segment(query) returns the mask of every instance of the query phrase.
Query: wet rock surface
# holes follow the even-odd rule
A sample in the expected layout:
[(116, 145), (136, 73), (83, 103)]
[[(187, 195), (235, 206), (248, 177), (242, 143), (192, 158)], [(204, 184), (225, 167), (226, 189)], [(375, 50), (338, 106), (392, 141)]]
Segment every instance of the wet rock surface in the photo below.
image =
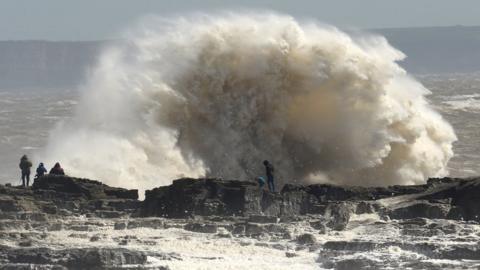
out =
[(61, 269), (65, 267), (69, 269), (114, 269), (124, 265), (141, 265), (146, 263), (147, 257), (145, 253), (121, 248), (77, 248), (59, 250), (55, 250), (47, 248), (28, 248), (24, 249), (0, 247), (1, 254), (0, 259), (8, 261), (9, 265), (16, 264), (25, 264), (48, 265), (55, 266)]
[(253, 182), (225, 181), (218, 179), (179, 179), (169, 186), (147, 191), (145, 201), (139, 201), (137, 191), (109, 187), (97, 181), (67, 177), (46, 176), (35, 181), (32, 188), (0, 186), (0, 269), (226, 269), (260, 269), (269, 267), (269, 260), (275, 261), (275, 269), (476, 269), (480, 268), (479, 179), (431, 179), (427, 185), (383, 188), (339, 187), (324, 185), (301, 186), (287, 185), (279, 194), (261, 190)]
[[(441, 218), (471, 220), (480, 221), (480, 198), (480, 179), (461, 179), (443, 178), (429, 180), (428, 184), (413, 186), (372, 187), (343, 187), (328, 185), (313, 185), (307, 186), (285, 185), (280, 193), (271, 193), (265, 190), (261, 190), (253, 182), (241, 181), (226, 181), (219, 179), (183, 179), (175, 180), (172, 185), (157, 188), (146, 192), (146, 197), (140, 211), (142, 216), (158, 216), (172, 218), (186, 218), (198, 215), (203, 216), (217, 215), (222, 216), (273, 216), (277, 217), (305, 215), (310, 214), (324, 214), (332, 209), (336, 220), (343, 216), (344, 223), (348, 223), (348, 213), (360, 214), (378, 212), (395, 219), (404, 219), (422, 217), (434, 219)], [(385, 208), (382, 203), (389, 200), (397, 202)]]

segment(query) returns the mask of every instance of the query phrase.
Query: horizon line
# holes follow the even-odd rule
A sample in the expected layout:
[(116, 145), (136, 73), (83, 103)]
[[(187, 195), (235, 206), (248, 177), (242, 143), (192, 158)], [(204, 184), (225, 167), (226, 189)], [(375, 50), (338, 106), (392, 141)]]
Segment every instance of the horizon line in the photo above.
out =
[[(463, 25), (459, 24), (457, 25), (451, 25), (431, 26), (427, 26), (393, 27), (355, 28), (351, 27), (338, 27), (334, 25), (333, 26), (343, 31), (350, 31), (355, 30), (370, 31), (375, 32), (373, 31), (398, 30), (414, 30), (437, 29), (465, 28), (480, 28), (480, 25)], [(52, 39), (44, 38), (46, 39), (36, 38), (14, 39), (0, 39), (0, 42), (61, 42), (86, 42), (84, 43), (93, 42), (109, 42), (117, 40), (121, 40), (124, 38), (118, 37), (112, 37), (110, 38), (86, 39), (80, 39), (76, 40), (70, 39)]]

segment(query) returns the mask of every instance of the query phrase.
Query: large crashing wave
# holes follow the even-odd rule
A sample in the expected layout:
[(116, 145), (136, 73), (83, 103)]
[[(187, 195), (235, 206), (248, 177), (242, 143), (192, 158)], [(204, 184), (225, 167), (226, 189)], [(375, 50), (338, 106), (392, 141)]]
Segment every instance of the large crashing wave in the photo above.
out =
[(446, 164), (452, 156), (452, 142), (457, 139), (451, 127), (423, 98), (430, 92), (409, 76), (394, 62), (403, 59), (403, 54), (393, 48), (381, 37), (352, 37), (332, 27), (320, 26), (314, 23), (302, 24), (287, 15), (231, 15), (197, 17), (191, 18), (145, 20), (140, 28), (129, 33), (125, 41), (106, 50), (93, 76), (83, 89), (83, 96), (73, 120), (62, 124), (53, 132), (45, 154), (50, 162), (60, 159), (70, 174), (101, 179), (107, 183), (120, 186), (145, 188), (167, 184), (180, 175), (195, 176), (208, 175), (233, 179), (250, 179), (264, 173), (262, 162), (266, 158), (275, 165), (278, 182), (327, 182), (358, 185), (419, 184), (428, 177), (446, 173)]

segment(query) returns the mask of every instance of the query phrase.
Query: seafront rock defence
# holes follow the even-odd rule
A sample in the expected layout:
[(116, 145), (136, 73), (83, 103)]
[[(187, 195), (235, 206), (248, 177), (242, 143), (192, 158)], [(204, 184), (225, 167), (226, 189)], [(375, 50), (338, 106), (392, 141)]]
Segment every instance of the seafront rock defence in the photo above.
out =
[[(31, 188), (0, 186), (0, 269), (191, 269), (193, 261), (199, 268), (262, 268), (260, 255), (273, 257), (288, 269), (308, 269), (312, 268), (339, 269), (448, 269), (452, 268), (477, 269), (480, 265), (480, 178), (464, 179), (430, 179), (426, 185), (381, 187), (343, 187), (328, 185), (286, 185), (277, 193), (261, 190), (254, 182), (216, 179), (177, 179), (173, 184), (146, 191), (145, 201), (138, 201), (138, 191), (111, 187), (93, 180), (47, 175), (36, 180)], [(234, 265), (233, 259), (240, 251), (251, 263)]]

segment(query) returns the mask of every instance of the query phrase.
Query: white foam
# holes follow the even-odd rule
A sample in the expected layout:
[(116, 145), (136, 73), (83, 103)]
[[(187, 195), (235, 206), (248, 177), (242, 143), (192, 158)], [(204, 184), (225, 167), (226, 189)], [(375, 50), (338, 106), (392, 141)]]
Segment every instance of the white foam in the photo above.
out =
[(467, 111), (480, 111), (480, 95), (463, 95), (461, 96), (454, 96), (453, 95), (452, 100), (442, 102), (445, 104), (448, 105), (450, 109), (456, 110)]

